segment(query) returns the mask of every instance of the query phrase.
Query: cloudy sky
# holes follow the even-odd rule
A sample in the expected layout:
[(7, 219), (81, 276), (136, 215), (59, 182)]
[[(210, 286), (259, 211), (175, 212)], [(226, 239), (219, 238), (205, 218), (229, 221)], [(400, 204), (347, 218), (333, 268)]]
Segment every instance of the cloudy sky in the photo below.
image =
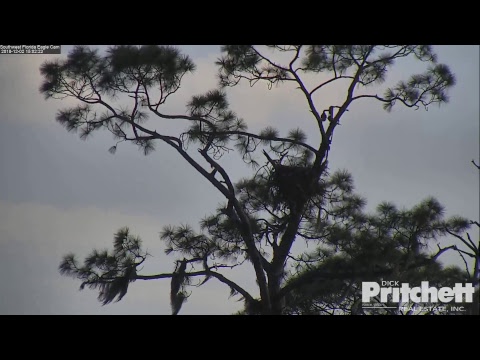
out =
[[(96, 299), (96, 291), (78, 291), (79, 281), (60, 276), (57, 269), (62, 256), (71, 251), (83, 258), (93, 248), (111, 248), (113, 233), (122, 226), (128, 226), (143, 239), (145, 246), (153, 256), (142, 273), (149, 274), (172, 270), (173, 258), (165, 256), (158, 235), (164, 224), (196, 223), (203, 216), (210, 213), (222, 199), (215, 189), (165, 145), (157, 147), (157, 151), (146, 157), (133, 145), (123, 144), (114, 156), (106, 150), (114, 144), (110, 133), (98, 133), (84, 142), (54, 121), (56, 110), (74, 103), (70, 100), (45, 100), (38, 90), (41, 80), (39, 69), (41, 63), (60, 55), (0, 55), (0, 314), (170, 314), (168, 281), (138, 281), (132, 284), (128, 294), (121, 302), (103, 306)], [(330, 156), (331, 169), (348, 169), (353, 175), (357, 191), (367, 198), (369, 211), (382, 201), (392, 201), (400, 207), (410, 207), (428, 196), (436, 196), (446, 207), (446, 214), (479, 219), (479, 174), (469, 161), (479, 158), (479, 46), (435, 46), (440, 62), (448, 64), (456, 75), (457, 84), (451, 92), (451, 102), (443, 107), (431, 106), (428, 111), (397, 108), (387, 114), (378, 103), (366, 100), (353, 105), (336, 131)], [(300, 127), (306, 130), (313, 145), (318, 141), (314, 121), (297, 89), (286, 87), (269, 89), (260, 84), (254, 87), (242, 86), (228, 90), (228, 96), (234, 110), (246, 120), (253, 131), (272, 124), (284, 132), (291, 128)], [(186, 77), (181, 90), (170, 100), (169, 109), (182, 112), (190, 96), (216, 88), (215, 61), (219, 55), (220, 46), (179, 46), (198, 65), (195, 74)], [(240, 309), (241, 303), (228, 298), (229, 292), (222, 284), (211, 281), (203, 287), (195, 290), (182, 309), (182, 314), (228, 314)], [(399, 62), (381, 88), (424, 69), (421, 64), (408, 60)], [(229, 155), (222, 162), (236, 180), (249, 173), (235, 155)], [(257, 293), (252, 270), (247, 267), (234, 276), (244, 287)], [(317, 97), (318, 104), (335, 104), (343, 97), (340, 87)], [(62, 57), (73, 47), (63, 45)], [(457, 257), (446, 257), (447, 262), (458, 262)], [(160, 122), (154, 126), (159, 129), (164, 125)], [(471, 233), (478, 238), (478, 232)]]

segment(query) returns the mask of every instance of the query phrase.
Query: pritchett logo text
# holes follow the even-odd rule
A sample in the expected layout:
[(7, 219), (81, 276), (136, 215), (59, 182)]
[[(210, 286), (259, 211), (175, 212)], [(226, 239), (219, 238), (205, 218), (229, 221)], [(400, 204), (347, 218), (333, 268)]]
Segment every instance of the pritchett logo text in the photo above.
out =
[[(426, 302), (434, 303), (439, 301), (443, 303), (447, 303), (453, 300), (457, 303), (463, 302), (463, 295), (465, 295), (465, 302), (469, 303), (473, 303), (473, 294), (475, 290), (471, 283), (462, 284), (457, 282), (453, 288), (447, 287), (437, 288), (429, 286), (429, 281), (422, 281), (420, 287), (416, 287), (410, 288), (409, 283), (403, 283), (399, 286), (399, 281), (381, 281), (381, 285), (376, 282), (362, 282), (362, 303), (369, 303), (373, 297), (380, 295), (380, 302), (385, 303), (389, 301), (406, 303), (411, 301), (417, 303)], [(392, 299), (387, 299), (390, 294)]]

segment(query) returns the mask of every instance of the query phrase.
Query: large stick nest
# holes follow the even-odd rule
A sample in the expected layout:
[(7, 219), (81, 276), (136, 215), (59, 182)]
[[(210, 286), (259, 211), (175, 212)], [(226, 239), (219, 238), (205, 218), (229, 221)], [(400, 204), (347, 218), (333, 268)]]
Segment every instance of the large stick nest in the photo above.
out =
[(309, 166), (294, 166), (282, 165), (278, 160), (274, 161), (265, 153), (269, 162), (273, 165), (273, 170), (270, 175), (270, 185), (275, 191), (281, 202), (285, 202), (292, 210), (296, 204), (303, 203), (309, 199), (320, 191), (320, 186), (318, 182), (314, 177), (313, 169)]

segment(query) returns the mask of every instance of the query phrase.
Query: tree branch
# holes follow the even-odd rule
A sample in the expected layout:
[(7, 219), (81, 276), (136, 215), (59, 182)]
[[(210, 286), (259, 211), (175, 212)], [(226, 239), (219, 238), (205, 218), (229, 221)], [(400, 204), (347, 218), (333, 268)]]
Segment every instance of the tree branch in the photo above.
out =
[(354, 79), (354, 77), (350, 76), (335, 76), (335, 77), (328, 80), (320, 84), (310, 91), (309, 94), (312, 95), (318, 90), (322, 88), (324, 86), (336, 80), (341, 79)]
[[(226, 135), (234, 135), (245, 136), (249, 138), (289, 143), (303, 147), (308, 150), (315, 154), (317, 153), (317, 150), (311, 146), (302, 142), (291, 139), (279, 137), (273, 137), (261, 136), (256, 134), (250, 133), (243, 131), (233, 130), (235, 131), (215, 131), (215, 133), (210, 132), (206, 131), (202, 131), (202, 134), (208, 135), (212, 134), (216, 134), (217, 136)], [(204, 118), (196, 116), (182, 115), (172, 115), (164, 114), (154, 109), (153, 107), (149, 106), (149, 108), (153, 113), (161, 118), (168, 119), (196, 121), (206, 123), (212, 129), (217, 127), (210, 121)]]
[[(217, 272), (208, 270), (210, 271), (201, 271), (186, 273), (185, 274), (186, 277), (205, 276), (211, 276), (217, 279), (221, 282), (227, 285), (232, 288), (244, 297), (248, 301), (253, 301), (254, 299), (247, 291), (234, 282), (230, 280), (223, 275)], [(153, 280), (158, 279), (171, 278), (177, 274), (171, 273), (162, 273), (164, 274), (150, 275), (136, 275), (135, 279), (142, 280)]]
[(268, 63), (272, 66), (281, 70), (288, 72), (288, 69), (285, 68), (281, 66), (276, 64), (266, 57), (261, 54), (258, 50), (253, 47), (255, 46), (251, 46), (251, 48), (260, 58)]
[(322, 144), (328, 140), (325, 135), (325, 130), (322, 122), (321, 117), (316, 108), (313, 102), (311, 94), (309, 93), (300, 77), (293, 68), (293, 64), (298, 57), (301, 47), (300, 45), (297, 50), (294, 58), (291, 62), (289, 66), (289, 71), (294, 77), (300, 88), (307, 100), (309, 107), (310, 111), (314, 116), (317, 122), (317, 124), (321, 133), (322, 139)]
[(460, 236), (447, 229), (445, 229), (446, 232), (458, 239), (466, 246), (471, 250), (472, 250), (474, 254), (478, 256), (479, 250), (480, 249), (476, 249), (475, 246), (474, 246), (470, 244), (464, 239)]

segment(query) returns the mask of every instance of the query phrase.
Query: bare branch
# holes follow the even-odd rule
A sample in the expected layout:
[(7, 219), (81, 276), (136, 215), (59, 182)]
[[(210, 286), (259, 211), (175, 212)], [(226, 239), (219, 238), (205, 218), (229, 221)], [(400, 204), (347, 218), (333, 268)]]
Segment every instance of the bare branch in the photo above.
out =
[(470, 244), (467, 241), (457, 234), (447, 229), (445, 229), (446, 232), (458, 239), (466, 246), (471, 250), (473, 251), (473, 253), (478, 255), (478, 249), (475, 248), (475, 244)]
[[(237, 284), (227, 278), (223, 275), (217, 272), (213, 271), (199, 271), (195, 272), (185, 273), (185, 277), (206, 276), (210, 276), (214, 277), (223, 283), (234, 289), (240, 294), (248, 301), (254, 301), (253, 297), (245, 290)], [(142, 280), (151, 280), (169, 278), (171, 278), (176, 275), (173, 273), (162, 273), (164, 274), (150, 275), (136, 275), (135, 279)]]
[(354, 77), (344, 75), (346, 76), (336, 76), (320, 84), (314, 88), (308, 93), (311, 95), (312, 95), (318, 90), (322, 88), (322, 87), (339, 79), (354, 79)]

